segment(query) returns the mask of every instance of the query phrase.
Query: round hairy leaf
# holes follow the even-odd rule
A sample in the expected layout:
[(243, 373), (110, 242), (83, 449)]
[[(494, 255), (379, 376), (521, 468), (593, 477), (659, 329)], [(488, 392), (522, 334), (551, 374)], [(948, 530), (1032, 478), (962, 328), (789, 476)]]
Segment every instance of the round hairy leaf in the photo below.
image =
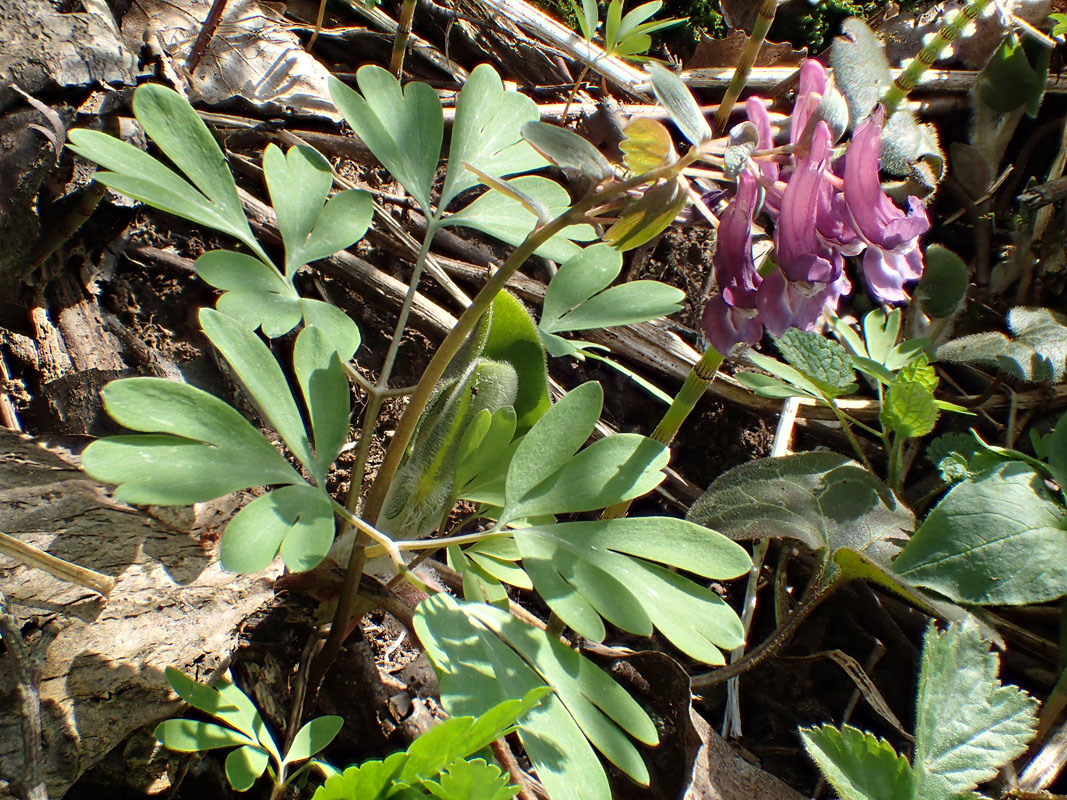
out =
[(736, 467), (717, 479), (690, 509), (686, 518), (712, 528), (735, 540), (788, 537), (799, 540), (828, 560), (837, 549), (845, 548), (863, 553), (884, 565), (900, 550), (900, 541), (914, 529), (914, 517), (906, 507), (899, 503), (886, 485), (858, 464), (838, 454), (811, 452), (776, 458), (768, 458)]

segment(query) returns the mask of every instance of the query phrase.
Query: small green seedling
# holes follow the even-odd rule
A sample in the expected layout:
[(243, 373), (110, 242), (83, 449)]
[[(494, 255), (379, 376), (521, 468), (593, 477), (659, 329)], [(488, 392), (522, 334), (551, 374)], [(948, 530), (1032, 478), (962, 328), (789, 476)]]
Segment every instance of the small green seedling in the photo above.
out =
[[(310, 768), (315, 767), (327, 775), (337, 774), (335, 769), (313, 757), (329, 744), (340, 730), (344, 720), (338, 716), (325, 716), (311, 720), (297, 732), (288, 750), (283, 756), (253, 702), (235, 685), (223, 679), (215, 688), (196, 682), (174, 668), (167, 668), (166, 676), (173, 690), (191, 706), (219, 720), (223, 725), (187, 719), (168, 719), (156, 727), (154, 735), (165, 747), (182, 752), (196, 752), (227, 747), (237, 747), (226, 757), (225, 766), (227, 779), (233, 789), (239, 792), (247, 791), (266, 770), (278, 790), (282, 789)], [(293, 772), (292, 767), (302, 761), (307, 762)]]

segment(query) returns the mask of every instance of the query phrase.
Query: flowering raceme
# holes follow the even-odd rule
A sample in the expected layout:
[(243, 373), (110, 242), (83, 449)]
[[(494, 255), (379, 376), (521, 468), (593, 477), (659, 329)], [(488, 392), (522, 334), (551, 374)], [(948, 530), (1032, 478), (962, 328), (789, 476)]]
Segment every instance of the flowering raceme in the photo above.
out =
[[(810, 329), (827, 306), (835, 309), (840, 297), (853, 289), (844, 269), (846, 257), (863, 254), (862, 271), (868, 291), (878, 302), (895, 303), (908, 300), (904, 285), (921, 277), (923, 266), (919, 238), (931, 227), (921, 200), (911, 196), (907, 213), (898, 208), (882, 190), (879, 180), (879, 159), (884, 111), (880, 105), (856, 127), (843, 156), (835, 159), (834, 144), (845, 129), (844, 99), (829, 85), (824, 67), (812, 59), (801, 65), (798, 95), (790, 120), (790, 157), (787, 164), (756, 156), (739, 175), (735, 196), (721, 216), (713, 268), (719, 291), (707, 304), (702, 318), (706, 334), (717, 351), (725, 354), (737, 343), (757, 344), (765, 328), (777, 337), (791, 327)], [(752, 222), (759, 205), (775, 223), (775, 270), (761, 278), (752, 256)], [(752, 97), (745, 107), (759, 137), (758, 152), (774, 148), (770, 119), (761, 100)]]

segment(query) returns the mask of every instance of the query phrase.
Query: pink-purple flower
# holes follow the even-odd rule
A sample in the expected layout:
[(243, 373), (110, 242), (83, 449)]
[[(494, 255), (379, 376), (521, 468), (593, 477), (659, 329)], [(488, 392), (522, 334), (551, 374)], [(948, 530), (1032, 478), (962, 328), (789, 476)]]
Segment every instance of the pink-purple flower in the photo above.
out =
[[(713, 268), (719, 291), (704, 307), (703, 324), (711, 344), (722, 354), (739, 342), (756, 344), (765, 328), (778, 337), (791, 327), (810, 329), (827, 306), (833, 308), (852, 287), (845, 270), (845, 258), (863, 254), (862, 269), (868, 291), (878, 302), (895, 303), (908, 300), (904, 285), (921, 277), (923, 265), (919, 239), (931, 226), (920, 200), (910, 197), (907, 212), (900, 210), (883, 191), (879, 180), (879, 159), (884, 111), (880, 106), (856, 127), (843, 158), (837, 158), (833, 147), (843, 128), (836, 114), (839, 99), (819, 62), (810, 59), (801, 65), (798, 95), (790, 122), (791, 155), (785, 164), (758, 155), (774, 146), (770, 118), (761, 100), (752, 97), (745, 107), (760, 136), (756, 156), (739, 175), (735, 196), (721, 216)], [(752, 259), (752, 227), (758, 203), (774, 222), (775, 258), (778, 268), (761, 278)]]

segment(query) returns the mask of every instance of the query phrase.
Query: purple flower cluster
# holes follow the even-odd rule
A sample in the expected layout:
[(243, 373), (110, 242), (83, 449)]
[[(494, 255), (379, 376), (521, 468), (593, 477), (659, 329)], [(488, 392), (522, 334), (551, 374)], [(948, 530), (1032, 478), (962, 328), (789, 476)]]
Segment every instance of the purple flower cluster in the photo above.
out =
[[(766, 329), (778, 337), (791, 327), (810, 329), (825, 307), (835, 308), (841, 296), (853, 288), (844, 270), (845, 258), (863, 253), (862, 270), (869, 294), (881, 303), (897, 303), (907, 300), (904, 285), (921, 277), (923, 266), (919, 238), (931, 226), (920, 200), (911, 196), (907, 213), (899, 209), (880, 187), (879, 159), (884, 111), (880, 105), (855, 129), (843, 156), (835, 159), (834, 144), (843, 132), (843, 125), (836, 125), (843, 102), (828, 82), (824, 67), (812, 59), (801, 66), (798, 93), (790, 124), (791, 154), (787, 163), (753, 158), (739, 175), (735, 196), (721, 216), (713, 268), (719, 291), (706, 305), (703, 315), (704, 328), (713, 346), (724, 355), (738, 342), (756, 344)], [(752, 256), (752, 224), (762, 196), (762, 209), (775, 222), (774, 239), (778, 269), (761, 278)], [(745, 109), (759, 136), (758, 151), (773, 149), (771, 120), (761, 100), (750, 98)]]

